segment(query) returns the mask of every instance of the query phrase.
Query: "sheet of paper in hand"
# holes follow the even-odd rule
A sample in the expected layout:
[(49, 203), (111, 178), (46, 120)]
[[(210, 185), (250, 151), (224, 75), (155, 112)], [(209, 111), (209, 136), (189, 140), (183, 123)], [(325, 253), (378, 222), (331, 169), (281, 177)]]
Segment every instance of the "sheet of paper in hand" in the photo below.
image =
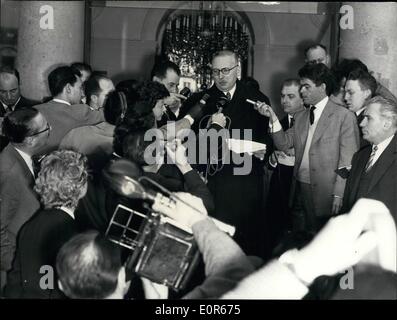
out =
[(247, 153), (251, 155), (255, 152), (258, 151), (266, 150), (266, 144), (264, 144), (248, 140), (243, 140), (235, 139), (229, 138), (231, 139), (226, 139), (227, 144), (229, 149), (230, 150), (236, 153)]

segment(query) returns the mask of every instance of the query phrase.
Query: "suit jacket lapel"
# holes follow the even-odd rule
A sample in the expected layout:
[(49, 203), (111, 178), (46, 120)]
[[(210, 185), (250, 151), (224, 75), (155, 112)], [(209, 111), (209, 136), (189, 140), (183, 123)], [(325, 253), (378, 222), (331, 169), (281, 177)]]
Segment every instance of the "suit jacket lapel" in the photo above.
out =
[(315, 130), (312, 141), (312, 145), (319, 139), (320, 139), (322, 135), (331, 122), (329, 118), (333, 116), (334, 112), (333, 106), (332, 106), (330, 102), (328, 102), (324, 108), (324, 109), (321, 115)]
[(397, 155), (397, 133), (387, 147), (383, 152), (375, 164), (373, 168), (374, 171), (368, 190), (369, 193), (371, 190), (377, 183), (396, 159)]
[(29, 182), (30, 186), (34, 184), (34, 178), (31, 172), (26, 163), (21, 156), (10, 143), (7, 147), (9, 147), (9, 150), (11, 158), (15, 160), (19, 165), (22, 169), (23, 176), (27, 178)]
[(356, 196), (359, 188), (359, 184), (362, 176), (365, 171), (365, 167), (372, 151), (372, 148), (369, 146), (360, 152), (362, 152), (357, 160), (356, 168), (351, 168), (355, 170), (349, 174), (353, 177), (354, 177), (354, 182), (353, 180), (351, 190), (355, 190), (352, 192), (355, 194), (351, 194), (348, 196), (352, 199), (356, 199)]

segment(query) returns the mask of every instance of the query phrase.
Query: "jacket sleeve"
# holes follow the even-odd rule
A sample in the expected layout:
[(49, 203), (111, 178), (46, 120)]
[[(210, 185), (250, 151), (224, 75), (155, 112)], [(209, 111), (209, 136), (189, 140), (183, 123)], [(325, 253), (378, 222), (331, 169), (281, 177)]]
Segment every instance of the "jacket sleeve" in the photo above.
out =
[(16, 236), (9, 231), (9, 225), (11, 220), (16, 214), (18, 210), (18, 204), (20, 201), (19, 197), (20, 193), (16, 190), (15, 186), (18, 185), (15, 180), (13, 183), (10, 181), (11, 177), (5, 176), (3, 181), (1, 181), (1, 185), (0, 196), (1, 200), (0, 209), (0, 239), (1, 261), (1, 270), (6, 271), (10, 269), (11, 265), (14, 255), (16, 244)]
[(22, 296), (23, 289), (22, 282), (21, 265), (21, 261), (20, 254), (19, 250), (16, 250), (15, 257), (15, 258), (12, 263), (12, 268), (7, 275), (7, 283), (5, 289), (5, 296), (8, 298), (21, 298)]
[(207, 186), (196, 171), (193, 169), (188, 172), (184, 175), (185, 187), (186, 191), (202, 199), (205, 207), (207, 209), (208, 213), (212, 213), (214, 211), (215, 207), (214, 203), (213, 198)]
[(230, 290), (242, 279), (255, 270), (254, 266), (238, 245), (225, 233), (219, 230), (210, 219), (206, 219), (197, 223), (192, 227), (195, 239), (198, 245), (199, 249), (203, 256), (205, 267), (206, 280), (199, 286), (194, 289), (183, 298), (185, 299), (215, 298)]
[[(339, 157), (338, 168), (349, 166), (351, 165), (353, 156), (355, 152), (359, 149), (360, 140), (359, 135), (359, 131), (356, 118), (354, 114), (349, 112), (345, 116), (342, 123), (339, 141), (340, 146), (339, 151)], [(346, 182), (347, 181), (338, 175), (337, 174), (334, 186), (333, 195), (341, 197), (343, 196)]]
[(308, 292), (308, 288), (284, 265), (277, 260), (274, 260), (269, 263), (254, 273), (243, 280), (232, 290), (221, 297), (221, 299), (302, 299)]
[(287, 152), (289, 149), (294, 147), (294, 142), (293, 138), (294, 132), (293, 133), (294, 128), (291, 128), (286, 131), (280, 130), (276, 132), (272, 133), (272, 136), (274, 144), (277, 149), (282, 151)]

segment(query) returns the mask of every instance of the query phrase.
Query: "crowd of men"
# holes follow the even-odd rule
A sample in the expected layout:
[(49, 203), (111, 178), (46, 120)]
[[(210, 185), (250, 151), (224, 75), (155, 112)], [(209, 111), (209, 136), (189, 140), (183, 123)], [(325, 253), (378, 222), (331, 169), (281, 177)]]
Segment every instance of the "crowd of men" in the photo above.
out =
[[(332, 66), (326, 48), (319, 43), (305, 49), (305, 60), (296, 78), (285, 79), (280, 86), (280, 100), (284, 118), (278, 118), (267, 96), (260, 91), (258, 83), (251, 78), (238, 79), (242, 65), (234, 52), (223, 50), (214, 54), (211, 65), (213, 84), (210, 88), (193, 94), (181, 94), (178, 87), (181, 75), (179, 67), (169, 60), (158, 60), (148, 81), (124, 80), (115, 86), (111, 79), (93, 71), (88, 64), (76, 63), (55, 68), (48, 74), (48, 85), (51, 97), (43, 102), (33, 101), (21, 96), (19, 71), (9, 67), (0, 67), (0, 114), (1, 288), (3, 296), (10, 298), (120, 298), (136, 296), (135, 288), (141, 286), (145, 298), (331, 298), (343, 294), (329, 288), (340, 279), (335, 274), (357, 263), (377, 245), (379, 265), (359, 269), (370, 278), (378, 276), (382, 283), (396, 284), (397, 166), (397, 98), (373, 77), (365, 64), (357, 59), (346, 59)], [(143, 200), (131, 199), (116, 191), (103, 174), (111, 170), (122, 170), (122, 160), (134, 165), (123, 173), (133, 178), (147, 177), (184, 199), (199, 210), (194, 210), (180, 203), (171, 209), (162, 203), (155, 202), (152, 208), (191, 228), (203, 260), (185, 293), (172, 292), (144, 278), (138, 280), (123, 266), (126, 252), (106, 238), (105, 233), (119, 203), (148, 215), (149, 209)], [(250, 151), (231, 151), (230, 137), (260, 143), (261, 147)], [(52, 266), (56, 281), (52, 287), (42, 285), (42, 266)], [(208, 216), (235, 227), (233, 238), (220, 231)], [(215, 143), (214, 149), (200, 143), (204, 135)], [(367, 226), (375, 220), (385, 228), (372, 230)], [(148, 132), (161, 133), (161, 138), (149, 140)], [(388, 296), (388, 285), (381, 285), (378, 290)], [(319, 276), (327, 276), (334, 281), (323, 282)], [(265, 179), (265, 172), (271, 172), (270, 182)], [(362, 242), (370, 234), (375, 240)]]

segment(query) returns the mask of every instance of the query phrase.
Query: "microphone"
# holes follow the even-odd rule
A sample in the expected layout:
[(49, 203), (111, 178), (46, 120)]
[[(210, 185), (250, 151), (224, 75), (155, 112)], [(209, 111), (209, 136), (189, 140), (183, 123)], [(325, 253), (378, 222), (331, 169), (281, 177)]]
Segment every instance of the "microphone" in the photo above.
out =
[(189, 111), (188, 113), (193, 119), (197, 119), (202, 117), (202, 110), (203, 108), (206, 104), (210, 97), (210, 95), (206, 93), (202, 97), (199, 101), (199, 102), (194, 105)]
[(191, 92), (189, 88), (188, 87), (184, 87), (180, 92), (180, 94), (186, 97), (187, 98), (190, 96)]
[(230, 101), (225, 97), (221, 96), (220, 98), (219, 96), (219, 99), (216, 104), (218, 110), (217, 113), (222, 113), (222, 112), (224, 108), (227, 104)]
[(246, 99), (246, 103), (247, 102), (255, 106), (257, 106), (261, 103), (260, 102), (256, 102), (252, 100), (248, 99)]

